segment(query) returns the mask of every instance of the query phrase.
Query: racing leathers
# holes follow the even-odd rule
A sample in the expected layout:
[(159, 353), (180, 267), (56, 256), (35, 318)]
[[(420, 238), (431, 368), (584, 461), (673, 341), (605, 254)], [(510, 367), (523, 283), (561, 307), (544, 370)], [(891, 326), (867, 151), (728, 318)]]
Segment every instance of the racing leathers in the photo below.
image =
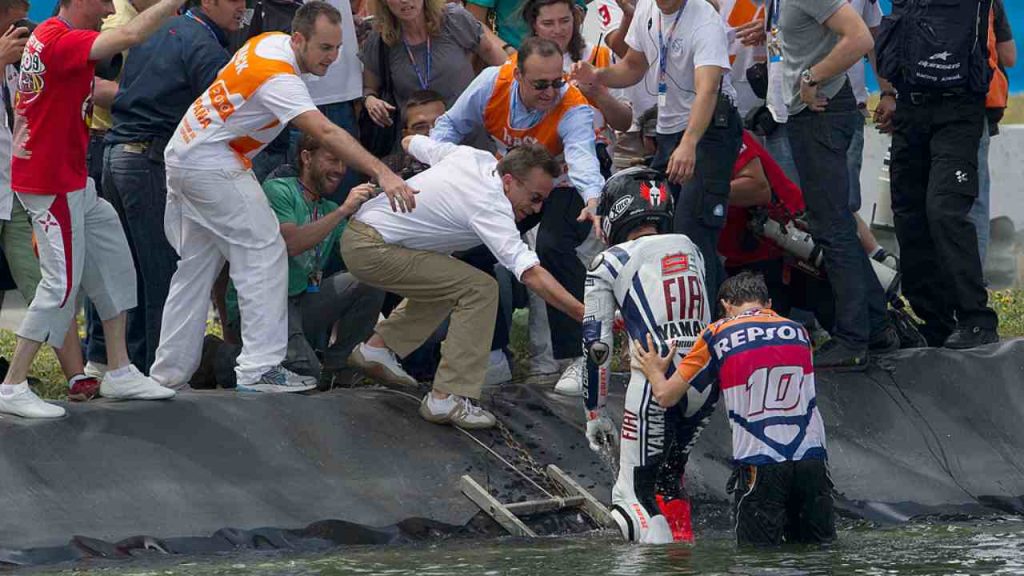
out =
[[(703, 257), (692, 241), (682, 234), (648, 235), (610, 247), (595, 258), (586, 279), (583, 337), (587, 361), (584, 398), (588, 423), (588, 437), (593, 447), (614, 428), (605, 412), (613, 347), (613, 325), (616, 308), (621, 312), (630, 341), (645, 342), (649, 333), (664, 352), (675, 342), (679, 360), (694, 344), (698, 336), (709, 323), (711, 315), (705, 289)], [(613, 515), (627, 540), (645, 543), (665, 543), (692, 538), (689, 523), (689, 504), (681, 482), (689, 450), (712, 414), (720, 392), (713, 386), (691, 389), (679, 404), (666, 411), (652, 397), (652, 390), (642, 371), (633, 364), (626, 394), (620, 441), (619, 474), (612, 493)]]

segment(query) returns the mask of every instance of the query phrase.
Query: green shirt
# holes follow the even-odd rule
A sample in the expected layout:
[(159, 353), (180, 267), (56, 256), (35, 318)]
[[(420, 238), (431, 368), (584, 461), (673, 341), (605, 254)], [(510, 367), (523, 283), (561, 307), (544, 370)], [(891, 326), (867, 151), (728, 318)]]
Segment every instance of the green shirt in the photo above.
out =
[[(338, 204), (322, 198), (315, 204), (306, 198), (296, 176), (269, 180), (263, 183), (263, 190), (280, 224), (288, 223), (303, 226), (310, 224), (338, 208)], [(315, 247), (295, 256), (288, 258), (288, 293), (289, 297), (298, 295), (306, 291), (312, 274), (323, 269), (331, 255), (331, 250), (337, 249), (346, 222), (343, 221)], [(237, 318), (237, 295), (233, 285), (230, 285), (226, 296), (229, 314), (233, 318)]]
[(529, 35), (529, 29), (522, 14), (522, 0), (468, 0), (469, 3), (495, 11), (495, 22), (496, 32), (503, 42), (510, 44), (517, 49), (522, 41)]

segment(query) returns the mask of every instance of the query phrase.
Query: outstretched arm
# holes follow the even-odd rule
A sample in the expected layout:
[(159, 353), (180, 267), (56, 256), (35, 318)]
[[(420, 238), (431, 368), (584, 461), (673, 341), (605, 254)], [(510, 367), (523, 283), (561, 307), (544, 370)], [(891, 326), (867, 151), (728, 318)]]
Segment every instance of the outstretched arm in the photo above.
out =
[(330, 121), (318, 110), (310, 110), (295, 117), (292, 121), (294, 126), (313, 137), (347, 165), (373, 177), (388, 197), (393, 211), (411, 212), (415, 207), (415, 191), (411, 188), (382, 162), (363, 148), (360, 143), (347, 132)]
[(96, 38), (91, 47), (89, 57), (89, 61), (101, 61), (141, 43), (151, 35), (168, 19), (174, 16), (180, 7), (184, 4), (184, 0), (160, 0), (156, 4), (140, 6), (141, 13), (123, 26), (102, 32)]

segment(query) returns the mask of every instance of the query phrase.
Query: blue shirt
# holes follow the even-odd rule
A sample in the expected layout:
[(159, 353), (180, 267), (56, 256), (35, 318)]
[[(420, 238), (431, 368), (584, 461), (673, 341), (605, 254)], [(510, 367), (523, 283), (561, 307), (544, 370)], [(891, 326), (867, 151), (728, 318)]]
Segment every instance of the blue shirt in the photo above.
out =
[[(604, 183), (596, 153), (593, 111), (590, 106), (576, 106), (563, 115), (558, 126), (558, 133), (562, 140), (569, 178), (585, 202), (599, 197)], [(484, 126), (484, 110), (493, 91), (500, 67), (490, 67), (481, 72), (460, 96), (453, 106), (439, 118), (430, 134), (431, 139), (459, 144), (476, 129)], [(546, 112), (527, 109), (518, 96), (518, 82), (514, 80), (512, 86), (510, 122), (513, 128), (526, 129), (536, 125), (544, 116)], [(564, 95), (568, 88), (564, 86), (560, 94)]]
[(188, 108), (200, 94), (210, 86), (219, 71), (231, 58), (226, 48), (228, 40), (224, 32), (204, 14), (194, 10), (195, 17), (183, 15), (171, 19), (156, 33), (142, 44), (131, 49), (128, 53), (119, 88), (111, 109), (113, 124), (105, 139), (106, 143), (149, 142), (155, 139), (169, 139)]

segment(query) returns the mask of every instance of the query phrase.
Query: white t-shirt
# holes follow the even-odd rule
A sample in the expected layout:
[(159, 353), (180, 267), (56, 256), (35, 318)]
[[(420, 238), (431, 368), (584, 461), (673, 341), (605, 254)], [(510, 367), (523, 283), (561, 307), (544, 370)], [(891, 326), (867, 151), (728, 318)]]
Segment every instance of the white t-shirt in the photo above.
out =
[(165, 152), (166, 166), (196, 170), (217, 170), (251, 166), (251, 159), (280, 133), (294, 117), (316, 108), (304, 83), (299, 76), (299, 68), (287, 34), (273, 34), (245, 44), (219, 73), (212, 85), (190, 107), (179, 124)]
[(415, 210), (407, 213), (394, 212), (383, 194), (366, 202), (355, 215), (355, 219), (374, 228), (388, 244), (394, 244), (413, 249), (445, 254), (468, 249), (485, 244), (501, 265), (520, 278), (525, 271), (539, 264), (536, 254), (523, 242), (517, 229), (512, 205), (505, 195), (494, 155), (471, 147), (436, 141), (424, 136), (414, 136), (409, 149), (410, 156), (432, 167), (408, 180), (409, 185), (418, 191)]
[[(866, 84), (866, 66), (863, 57), (848, 70), (848, 77), (858, 104), (865, 104), (868, 99), (868, 92)], [(874, 28), (881, 25), (882, 13), (878, 0), (850, 0), (851, 7), (861, 16), (868, 28)]]
[(359, 48), (354, 25), (354, 20), (349, 0), (325, 0), (341, 12), (342, 44), (338, 59), (329, 67), (326, 76), (320, 77), (310, 74), (304, 74), (303, 79), (306, 83), (310, 95), (314, 103), (319, 106), (328, 104), (351, 101), (362, 97), (362, 69), (358, 54)]
[[(745, 117), (752, 108), (759, 107), (765, 102), (755, 95), (747, 79), (746, 73), (749, 68), (758, 62), (764, 62), (767, 58), (766, 49), (764, 44), (756, 46), (746, 46), (737, 38), (736, 28), (730, 25), (730, 20), (737, 21), (737, 25), (741, 25), (764, 15), (763, 3), (758, 9), (753, 9), (754, 3), (749, 0), (720, 0), (719, 4), (729, 43), (729, 54), (732, 67), (731, 80), (737, 94), (736, 105), (741, 116)], [(754, 12), (753, 18), (744, 19), (752, 8)]]
[[(10, 220), (13, 203), (14, 194), (11, 188), (12, 134), (8, 124), (6, 108), (0, 100), (0, 220)], [(13, 64), (9, 64), (4, 67), (4, 80), (10, 99), (17, 93), (18, 72)]]
[(649, 65), (657, 69), (659, 65), (659, 25), (669, 46), (667, 72), (667, 100), (665, 106), (659, 106), (657, 126), (657, 133), (672, 134), (680, 132), (686, 128), (695, 94), (694, 78), (696, 68), (704, 66), (718, 66), (724, 70), (722, 90), (735, 102), (736, 94), (728, 73), (730, 69), (727, 34), (721, 17), (712, 5), (704, 0), (685, 0), (678, 23), (671, 39), (669, 34), (678, 13), (663, 15), (653, 0), (640, 0), (636, 6), (634, 18), (625, 38), (627, 45), (645, 55)]

